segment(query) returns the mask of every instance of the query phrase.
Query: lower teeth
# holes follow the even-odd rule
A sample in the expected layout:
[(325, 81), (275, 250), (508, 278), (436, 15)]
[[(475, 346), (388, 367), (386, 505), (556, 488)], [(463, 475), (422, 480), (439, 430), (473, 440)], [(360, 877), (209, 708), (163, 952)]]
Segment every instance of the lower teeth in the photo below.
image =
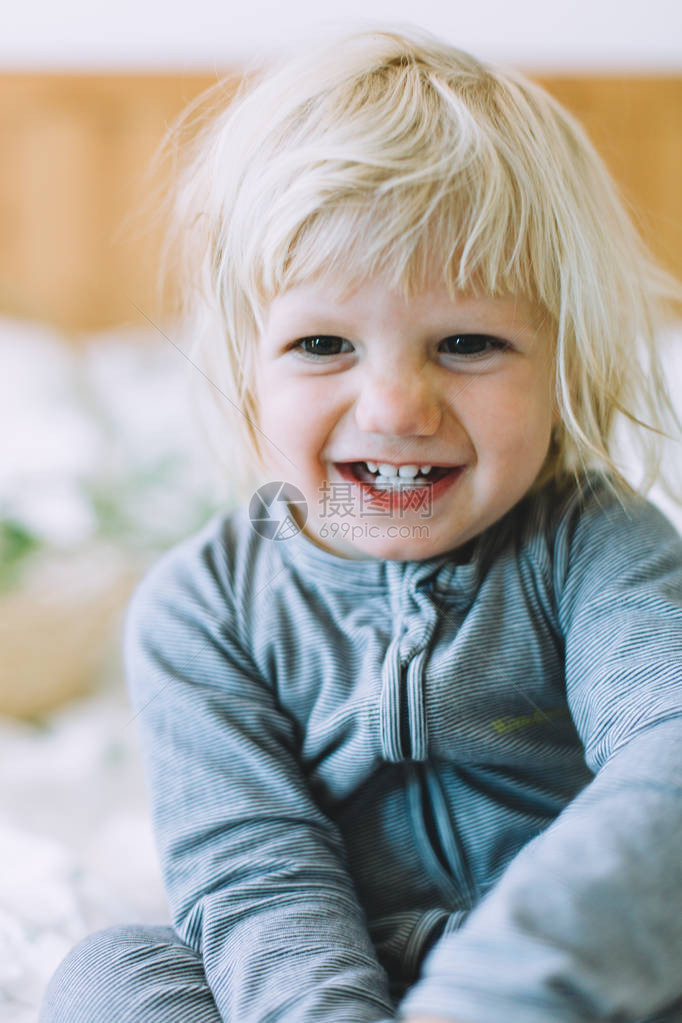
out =
[(373, 484), (374, 487), (378, 489), (394, 489), (399, 490), (406, 489), (413, 489), (419, 487), (424, 487), (428, 485), (427, 481), (423, 479), (419, 480), (415, 479), (416, 480), (400, 480), (395, 482), (385, 481), (378, 481)]
[(396, 476), (394, 477), (383, 476), (380, 474), (374, 475), (374, 483), (379, 486), (397, 488), (406, 488), (426, 485), (428, 481), (427, 477), (420, 475), (412, 478)]

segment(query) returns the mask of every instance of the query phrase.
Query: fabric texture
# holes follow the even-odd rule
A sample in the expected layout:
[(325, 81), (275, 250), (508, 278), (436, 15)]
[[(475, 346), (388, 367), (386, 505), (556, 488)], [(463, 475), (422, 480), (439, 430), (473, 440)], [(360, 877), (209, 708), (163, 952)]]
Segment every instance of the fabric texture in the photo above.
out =
[(181, 942), (172, 928), (131, 925), (105, 928), (80, 941), (59, 966), (45, 993), (38, 1023), (53, 1023), (58, 1020), (64, 1023), (222, 1023), (205, 978), (201, 957)]
[(533, 494), (466, 548), (467, 561), (446, 556), (415, 562), (345, 560), (317, 548), (302, 534), (281, 542), (264, 540), (252, 529), (245, 509), (212, 519), (204, 529), (165, 555), (140, 584), (129, 607), (125, 643), (127, 672), (146, 762), (159, 853), (177, 936), (200, 958), (220, 1019), (242, 1023), (378, 1023), (420, 1013), (471, 1023), (678, 1020), (682, 983), (682, 541), (664, 517), (642, 499), (617, 500), (597, 476), (581, 492)]

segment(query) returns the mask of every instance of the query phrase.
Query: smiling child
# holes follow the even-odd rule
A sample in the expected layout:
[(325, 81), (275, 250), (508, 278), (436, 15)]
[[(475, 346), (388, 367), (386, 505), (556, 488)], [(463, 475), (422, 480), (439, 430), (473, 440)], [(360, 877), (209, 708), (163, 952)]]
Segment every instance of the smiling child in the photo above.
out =
[[(229, 451), (229, 473), (248, 479), (243, 508), (216, 517), (155, 564), (130, 601), (125, 638), (126, 666), (148, 774), (154, 826), (174, 925), (113, 927), (81, 941), (60, 967), (46, 993), (40, 1023), (578, 1023), (682, 1020), (682, 542), (671, 524), (621, 477), (615, 453), (616, 429), (629, 422), (632, 440), (651, 440), (644, 465), (655, 480), (657, 431), (676, 425), (658, 362), (655, 336), (675, 287), (652, 263), (623, 210), (609, 177), (578, 125), (539, 88), (413, 29), (360, 31), (312, 48), (245, 88), (229, 106), (216, 88), (213, 115), (189, 150), (176, 192), (175, 214), (197, 358), (234, 418), (214, 440)], [(282, 512), (281, 496), (288, 529), (268, 529)]]
[[(264, 435), (277, 441), (266, 447), (269, 476), (286, 478), (308, 497), (310, 513), (305, 530), (322, 545), (343, 555), (417, 560), (455, 550), (500, 518), (531, 488), (545, 461), (550, 443), (554, 402), (552, 337), (549, 328), (538, 328), (538, 310), (522, 298), (475, 297), (449, 292), (442, 282), (431, 284), (409, 299), (379, 278), (365, 282), (341, 299), (341, 281), (325, 279), (293, 288), (272, 300), (258, 346), (256, 385), (259, 425)], [(327, 488), (349, 494), (343, 510), (343, 528), (333, 532), (329, 503), (319, 500)], [(427, 530), (422, 503), (409, 499), (416, 488), (430, 488)], [(379, 486), (386, 498), (381, 514), (364, 518), (369, 504), (380, 500)]]

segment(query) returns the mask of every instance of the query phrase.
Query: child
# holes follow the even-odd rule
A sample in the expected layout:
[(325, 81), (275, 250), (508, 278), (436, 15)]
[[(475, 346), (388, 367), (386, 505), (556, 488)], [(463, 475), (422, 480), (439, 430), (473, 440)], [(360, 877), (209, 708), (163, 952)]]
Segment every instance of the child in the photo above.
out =
[(630, 1021), (682, 1019), (682, 542), (666, 519), (625, 484), (614, 459), (617, 413), (655, 441), (668, 408), (653, 340), (668, 285), (637, 240), (603, 167), (579, 128), (542, 90), (413, 30), (359, 32), (300, 56), (249, 89), (203, 130), (178, 186), (177, 207), (200, 351), (212, 383), (242, 414), (242, 462), (255, 469), (253, 499), (169, 552), (140, 584), (129, 610), (124, 649), (148, 770), (156, 835), (175, 928), (133, 926), (106, 930), (77, 945), (50, 983), (41, 1020), (74, 1023), (306, 1023)]

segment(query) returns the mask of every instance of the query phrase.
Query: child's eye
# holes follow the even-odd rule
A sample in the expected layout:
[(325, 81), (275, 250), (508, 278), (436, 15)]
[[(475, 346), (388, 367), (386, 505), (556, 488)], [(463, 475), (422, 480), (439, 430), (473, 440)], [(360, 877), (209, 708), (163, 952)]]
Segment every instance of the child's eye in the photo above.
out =
[(472, 358), (485, 355), (495, 351), (506, 350), (509, 346), (507, 342), (491, 336), (482, 334), (459, 334), (445, 338), (440, 344), (440, 349), (449, 355)]
[(309, 337), (302, 338), (297, 341), (294, 347), (305, 355), (316, 357), (333, 356), (345, 353), (353, 350), (351, 343), (341, 337), (322, 335), (317, 335)]

